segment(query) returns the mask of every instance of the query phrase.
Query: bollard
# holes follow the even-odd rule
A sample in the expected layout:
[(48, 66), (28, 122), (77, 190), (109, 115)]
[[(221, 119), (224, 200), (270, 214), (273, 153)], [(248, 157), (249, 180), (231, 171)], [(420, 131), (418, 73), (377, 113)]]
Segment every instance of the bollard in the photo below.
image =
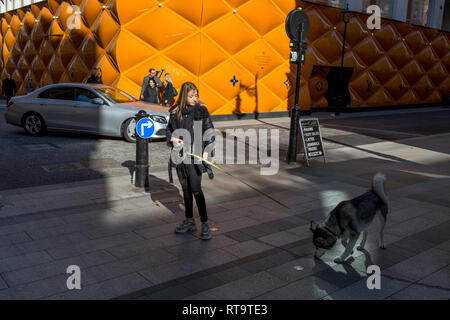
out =
[[(148, 139), (144, 139), (139, 136), (136, 131), (136, 153), (135, 176), (135, 186), (139, 188), (143, 188), (148, 185), (148, 169), (149, 165), (148, 144)], [(142, 119), (150, 116), (143, 110), (141, 110), (135, 115), (136, 119), (136, 124)]]

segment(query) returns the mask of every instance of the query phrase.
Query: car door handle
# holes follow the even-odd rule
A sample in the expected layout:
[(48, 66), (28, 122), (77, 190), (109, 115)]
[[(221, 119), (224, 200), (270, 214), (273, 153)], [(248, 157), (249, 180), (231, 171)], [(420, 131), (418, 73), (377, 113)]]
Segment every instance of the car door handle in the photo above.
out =
[(41, 103), (40, 106), (46, 106), (46, 104)]

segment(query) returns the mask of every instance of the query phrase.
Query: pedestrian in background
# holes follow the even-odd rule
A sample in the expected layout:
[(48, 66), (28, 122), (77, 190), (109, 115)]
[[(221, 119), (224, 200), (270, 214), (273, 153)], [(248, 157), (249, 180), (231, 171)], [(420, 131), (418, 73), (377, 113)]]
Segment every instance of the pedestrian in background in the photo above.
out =
[[(182, 146), (182, 139), (171, 136), (176, 129), (186, 129), (190, 134), (191, 138), (189, 143), (194, 144), (194, 121), (201, 121), (202, 134), (201, 137), (207, 137), (214, 128), (206, 105), (199, 99), (197, 87), (192, 82), (187, 82), (182, 85), (177, 103), (169, 111), (170, 115), (169, 122), (166, 133), (168, 145), (173, 146), (175, 150), (172, 152), (184, 152), (184, 150), (178, 151), (174, 151)], [(211, 234), (208, 222), (208, 218), (205, 198), (201, 186), (201, 182), (202, 174), (208, 171), (204, 163), (196, 161), (196, 158), (187, 155), (187, 159), (181, 163), (176, 165), (176, 169), (179, 180), (182, 187), (185, 207), (185, 215), (186, 219), (175, 229), (175, 233), (183, 233), (195, 231), (196, 227), (195, 221), (193, 215), (193, 197), (195, 199), (202, 224), (201, 231), (201, 239), (206, 240), (211, 239)], [(206, 161), (209, 153), (205, 152), (207, 146), (214, 142), (216, 136), (211, 135), (202, 144), (201, 156)], [(193, 150), (192, 146), (184, 146), (189, 150)]]
[(31, 77), (29, 77), (26, 81), (25, 83), (24, 90), (26, 94), (28, 94), (34, 91), (36, 87)]
[(10, 100), (17, 92), (16, 84), (14, 80), (11, 76), (12, 75), (8, 74), (6, 79), (3, 80), (2, 85), (2, 95), (6, 96), (6, 103), (8, 104)]
[(162, 87), (162, 83), (160, 79), (156, 76), (156, 72), (154, 68), (150, 68), (152, 69), (149, 69), (149, 75), (147, 75), (144, 79), (141, 90), (140, 99), (143, 100), (144, 100), (144, 93), (146, 89), (148, 86), (149, 80), (150, 78), (154, 78), (155, 83), (158, 88)]
[(91, 76), (87, 79), (86, 83), (99, 84), (103, 84), (101, 73), (101, 70), (97, 68), (92, 68), (91, 71)]
[(160, 96), (159, 89), (156, 84), (156, 82), (154, 78), (149, 78), (149, 81), (147, 86), (144, 92), (144, 96), (143, 100), (146, 102), (156, 104), (161, 104), (161, 100)]
[(176, 90), (173, 85), (172, 79), (169, 73), (166, 73), (165, 76), (166, 83), (163, 97), (164, 103), (166, 107), (170, 107), (173, 104), (175, 96), (177, 96), (178, 92)]

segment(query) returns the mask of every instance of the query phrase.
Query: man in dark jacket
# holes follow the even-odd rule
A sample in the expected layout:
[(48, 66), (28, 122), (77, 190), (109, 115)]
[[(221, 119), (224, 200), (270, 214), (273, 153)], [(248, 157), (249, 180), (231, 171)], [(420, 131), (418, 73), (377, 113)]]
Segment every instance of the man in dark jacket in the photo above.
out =
[(14, 78), (13, 80), (10, 74), (9, 74), (6, 79), (3, 80), (2, 85), (2, 95), (5, 95), (6, 97), (6, 103), (8, 104), (10, 100), (17, 92), (16, 84), (15, 83)]
[(86, 83), (101, 84), (103, 84), (101, 75), (99, 73), (99, 69), (97, 68), (92, 68), (91, 71), (91, 76), (87, 79)]
[(148, 86), (149, 80), (151, 78), (153, 78), (156, 84), (157, 88), (161, 88), (162, 87), (162, 83), (160, 79), (156, 76), (156, 72), (154, 68), (150, 68), (152, 69), (149, 69), (149, 75), (145, 76), (144, 79), (141, 90), (140, 99), (140, 100), (144, 100), (144, 93), (146, 90)]

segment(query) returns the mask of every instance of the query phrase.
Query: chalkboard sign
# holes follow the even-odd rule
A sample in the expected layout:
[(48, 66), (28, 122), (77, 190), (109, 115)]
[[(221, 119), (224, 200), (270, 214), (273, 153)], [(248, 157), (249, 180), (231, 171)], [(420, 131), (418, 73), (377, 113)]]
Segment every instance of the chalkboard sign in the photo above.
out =
[(325, 160), (325, 154), (322, 139), (320, 128), (319, 120), (316, 118), (307, 118), (303, 119), (300, 119), (300, 127), (302, 139), (301, 140), (306, 160), (324, 157)]

